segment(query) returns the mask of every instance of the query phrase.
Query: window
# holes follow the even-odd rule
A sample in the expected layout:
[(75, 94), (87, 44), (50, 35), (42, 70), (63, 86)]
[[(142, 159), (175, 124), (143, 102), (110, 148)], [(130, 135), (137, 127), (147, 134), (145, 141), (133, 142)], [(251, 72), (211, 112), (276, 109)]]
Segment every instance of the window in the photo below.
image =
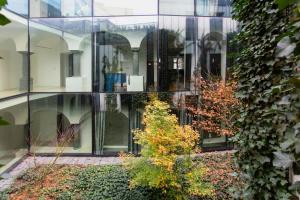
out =
[(94, 14), (95, 16), (99, 16), (128, 15), (153, 15), (158, 13), (157, 8), (157, 4), (158, 6), (157, 0), (108, 0), (94, 0)]
[(32, 84), (32, 80), (28, 80), (28, 52), (27, 43), (28, 39), (27, 34), (27, 20), (21, 17), (17, 16), (15, 18), (11, 18), (11, 23), (4, 26), (0, 26), (0, 30), (1, 34), (0, 39), (0, 99), (7, 97), (21, 94), (27, 92), (28, 83)]
[(234, 50), (229, 42), (233, 38), (232, 34), (237, 33), (237, 22), (229, 18), (207, 17), (198, 17), (198, 26), (197, 53), (198, 51), (197, 60), (197, 66), (201, 71), (202, 77), (207, 78), (211, 76), (221, 77), (224, 81), (226, 78), (227, 71), (232, 64), (230, 57)]
[(160, 3), (159, 8), (159, 14), (166, 15), (194, 15), (194, 0), (160, 0), (159, 3)]
[(64, 17), (73, 16), (91, 16), (92, 14), (92, 4), (91, 0), (30, 0), (30, 17), (59, 17), (66, 16)]
[(232, 0), (196, 0), (196, 14), (199, 16), (212, 16), (227, 17), (231, 16), (232, 9), (230, 5)]
[(0, 118), (8, 124), (2, 125), (4, 124), (0, 125), (0, 174), (2, 166), (6, 165), (11, 167), (12, 162), (11, 161), (15, 159), (19, 159), (27, 153), (27, 145), (26, 141), (28, 141), (28, 125), (27, 127), (28, 116), (27, 97), (22, 97), (0, 102)]
[(164, 16), (159, 17), (159, 30), (160, 34), (159, 47), (160, 64), (159, 73), (159, 90), (164, 92), (171, 91), (185, 90), (189, 90), (191, 85), (191, 78), (193, 68), (195, 64), (194, 41), (194, 18), (192, 17)]
[(88, 18), (79, 19), (77, 18), (66, 19), (58, 18), (56, 19), (42, 18), (40, 19), (32, 19), (29, 24), (30, 25), (31, 59), (31, 77), (33, 84), (31, 91), (36, 92), (86, 92), (91, 91), (91, 68), (92, 50), (91, 38), (92, 20)]
[(107, 92), (141, 92), (147, 90), (155, 90), (157, 79), (156, 73), (157, 69), (156, 63), (157, 47), (156, 43), (157, 39), (157, 17), (113, 17), (111, 18), (96, 18), (94, 21), (94, 31), (96, 43), (95, 57), (96, 61), (94, 73), (95, 86), (94, 90), (98, 92), (104, 91)]
[(57, 146), (63, 147), (65, 148), (63, 153), (92, 153), (92, 128), (91, 97), (90, 95), (72, 94), (59, 95), (55, 94), (35, 94), (30, 96), (30, 106), (31, 128), (31, 152), (38, 153), (55, 153)]

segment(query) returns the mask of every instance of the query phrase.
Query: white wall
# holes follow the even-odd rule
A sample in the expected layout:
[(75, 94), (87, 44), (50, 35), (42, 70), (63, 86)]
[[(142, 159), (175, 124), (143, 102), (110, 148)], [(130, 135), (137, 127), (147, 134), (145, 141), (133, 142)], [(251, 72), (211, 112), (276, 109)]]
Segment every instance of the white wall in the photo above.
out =
[(9, 90), (16, 89), (16, 91), (19, 87), (20, 78), (22, 77), (23, 64), (22, 61), (23, 59), (21, 54), (17, 52), (16, 53), (15, 47), (13, 41), (9, 40), (3, 40), (5, 41), (0, 41), (0, 55), (3, 59), (0, 59), (0, 91), (3, 90)]

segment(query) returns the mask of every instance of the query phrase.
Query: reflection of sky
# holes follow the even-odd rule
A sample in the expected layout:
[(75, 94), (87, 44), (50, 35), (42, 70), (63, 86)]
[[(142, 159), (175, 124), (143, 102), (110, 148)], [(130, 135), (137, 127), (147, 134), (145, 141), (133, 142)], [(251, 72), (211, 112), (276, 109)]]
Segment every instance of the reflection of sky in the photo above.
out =
[(6, 8), (16, 13), (23, 15), (28, 15), (28, 0), (8, 0), (8, 4), (7, 4)]
[(130, 15), (140, 15), (153, 14), (157, 14), (157, 0), (94, 0), (94, 3), (95, 15), (101, 16), (99, 15), (121, 15), (125, 14)]

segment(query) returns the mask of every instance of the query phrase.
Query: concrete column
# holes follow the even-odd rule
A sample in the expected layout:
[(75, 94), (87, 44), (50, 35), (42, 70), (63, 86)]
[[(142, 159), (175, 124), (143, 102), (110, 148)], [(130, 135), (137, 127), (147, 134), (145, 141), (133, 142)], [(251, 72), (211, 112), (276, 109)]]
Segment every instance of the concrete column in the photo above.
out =
[(31, 91), (33, 87), (33, 80), (32, 78), (28, 78), (30, 77), (29, 72), (28, 60), (30, 55), (34, 54), (33, 53), (29, 53), (26, 51), (18, 51), (22, 56), (22, 76), (20, 80), (19, 86), (19, 90), (22, 91), (27, 90), (28, 88), (28, 81), (30, 81), (29, 85), (30, 89)]
[(138, 75), (139, 73), (139, 48), (132, 48), (133, 56), (133, 75)]

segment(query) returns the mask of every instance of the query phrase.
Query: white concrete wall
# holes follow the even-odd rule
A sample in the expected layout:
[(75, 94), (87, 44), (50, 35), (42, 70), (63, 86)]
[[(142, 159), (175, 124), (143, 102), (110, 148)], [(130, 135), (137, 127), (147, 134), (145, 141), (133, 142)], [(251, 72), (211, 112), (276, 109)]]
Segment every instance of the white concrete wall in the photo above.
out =
[(19, 87), (20, 78), (22, 77), (23, 64), (22, 61), (22, 55), (15, 51), (15, 47), (13, 41), (9, 40), (6, 40), (1, 42), (0, 47), (0, 55), (3, 59), (0, 59), (0, 91), (3, 90), (9, 90), (16, 89), (16, 91)]

